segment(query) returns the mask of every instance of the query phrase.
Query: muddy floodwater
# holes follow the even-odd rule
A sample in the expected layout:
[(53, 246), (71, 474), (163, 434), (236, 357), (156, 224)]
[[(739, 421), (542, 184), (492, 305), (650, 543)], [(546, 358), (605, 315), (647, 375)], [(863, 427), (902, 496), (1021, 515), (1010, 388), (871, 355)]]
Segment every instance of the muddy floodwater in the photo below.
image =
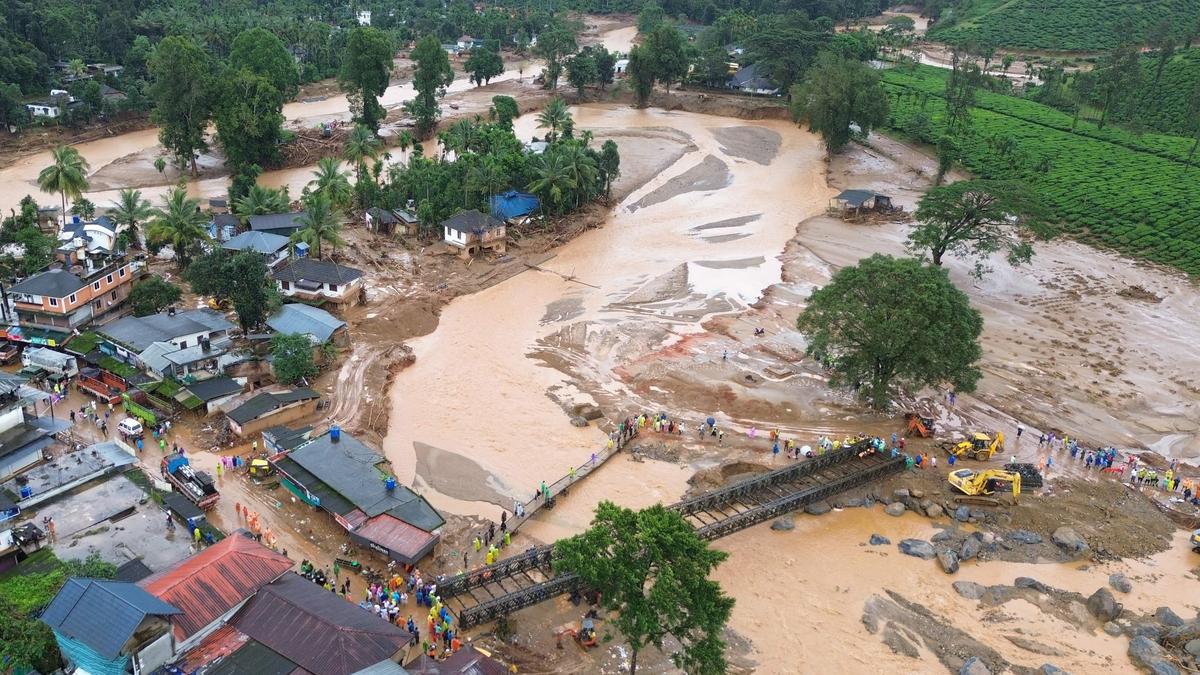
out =
[[(394, 405), (385, 450), (404, 481), (425, 482), (436, 505), (453, 508), (468, 500), (456, 474), (417, 475), (415, 442), (470, 457), (494, 481), (490, 488), (506, 490), (509, 497), (527, 498), (541, 480), (553, 480), (586, 461), (605, 441), (601, 430), (573, 427), (559, 402), (593, 402), (562, 371), (533, 356), (551, 346), (554, 359), (569, 359), (620, 399), (629, 399), (613, 372), (648, 353), (701, 330), (700, 323), (712, 314), (746, 307), (779, 278), (781, 266), (776, 256), (802, 219), (823, 209), (830, 192), (824, 183), (821, 145), (815, 137), (781, 121), (748, 122), (686, 113), (588, 105), (574, 110), (577, 126), (614, 139), (624, 148), (644, 143), (644, 134), (673, 129), (674, 144), (687, 150), (673, 159), (667, 152), (622, 166), (622, 171), (649, 179), (625, 198), (603, 228), (590, 231), (559, 249), (540, 271), (530, 271), (481, 292), (454, 300), (442, 313), (437, 331), (412, 343), (417, 362), (398, 376), (392, 389)], [(719, 233), (744, 235), (714, 246), (696, 226), (736, 218)], [(588, 482), (633, 481), (634, 472), (600, 471)], [(497, 506), (480, 504), (470, 508), (498, 518)], [(521, 118), (518, 134), (532, 133), (532, 120)], [(605, 410), (614, 419), (633, 410)], [(659, 494), (666, 501), (679, 495)]]

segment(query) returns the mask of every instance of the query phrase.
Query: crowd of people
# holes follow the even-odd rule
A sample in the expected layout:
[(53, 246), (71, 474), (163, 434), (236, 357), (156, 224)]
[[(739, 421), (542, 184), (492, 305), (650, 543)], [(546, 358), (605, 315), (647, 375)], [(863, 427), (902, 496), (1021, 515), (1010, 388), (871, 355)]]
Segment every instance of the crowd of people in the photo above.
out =
[[(407, 630), (416, 642), (421, 642), (423, 652), (434, 658), (451, 654), (461, 649), (461, 643), (453, 626), (453, 617), (437, 594), (437, 582), (424, 580), (419, 569), (406, 567), (407, 577), (394, 573), (386, 583), (372, 583), (365, 589), (365, 598), (359, 604), (360, 608)], [(415, 616), (427, 606), (427, 631), (423, 640), (420, 627)], [(416, 613), (410, 612), (409, 607), (414, 600), (418, 609)]]

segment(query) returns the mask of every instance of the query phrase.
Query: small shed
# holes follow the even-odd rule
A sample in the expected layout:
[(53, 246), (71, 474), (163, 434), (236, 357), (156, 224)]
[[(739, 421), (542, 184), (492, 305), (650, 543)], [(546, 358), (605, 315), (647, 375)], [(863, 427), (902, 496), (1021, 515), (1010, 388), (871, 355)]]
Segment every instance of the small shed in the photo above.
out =
[(378, 234), (388, 236), (395, 234), (407, 236), (415, 235), (418, 229), (419, 221), (418, 217), (410, 209), (384, 209), (377, 207), (372, 207), (365, 212), (364, 216), (365, 224), (369, 230)]
[(843, 191), (832, 199), (830, 203), (830, 211), (840, 215), (851, 214), (856, 215), (863, 212), (880, 211), (891, 211), (893, 207), (890, 196), (868, 190), (850, 189)]

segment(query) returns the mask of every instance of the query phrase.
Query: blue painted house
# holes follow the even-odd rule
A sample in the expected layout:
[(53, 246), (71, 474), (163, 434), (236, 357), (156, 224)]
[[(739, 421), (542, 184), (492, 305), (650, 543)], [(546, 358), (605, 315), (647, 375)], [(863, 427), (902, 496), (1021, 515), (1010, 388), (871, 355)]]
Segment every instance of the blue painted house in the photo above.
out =
[(174, 652), (174, 640), (170, 617), (183, 613), (178, 609), (160, 600), (133, 583), (73, 577), (69, 578), (42, 615), (41, 620), (52, 629), (62, 654), (75, 668), (75, 672), (93, 675), (116, 675), (149, 673), (170, 661)]

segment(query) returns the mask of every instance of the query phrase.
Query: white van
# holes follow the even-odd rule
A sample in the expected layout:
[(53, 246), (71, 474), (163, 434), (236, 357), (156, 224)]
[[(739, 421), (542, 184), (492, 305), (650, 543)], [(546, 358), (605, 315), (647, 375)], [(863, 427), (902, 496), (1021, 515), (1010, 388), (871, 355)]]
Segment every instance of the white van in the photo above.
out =
[(119, 422), (117, 429), (121, 436), (127, 439), (133, 439), (142, 437), (144, 432), (143, 427), (139, 420), (133, 417), (126, 417)]

